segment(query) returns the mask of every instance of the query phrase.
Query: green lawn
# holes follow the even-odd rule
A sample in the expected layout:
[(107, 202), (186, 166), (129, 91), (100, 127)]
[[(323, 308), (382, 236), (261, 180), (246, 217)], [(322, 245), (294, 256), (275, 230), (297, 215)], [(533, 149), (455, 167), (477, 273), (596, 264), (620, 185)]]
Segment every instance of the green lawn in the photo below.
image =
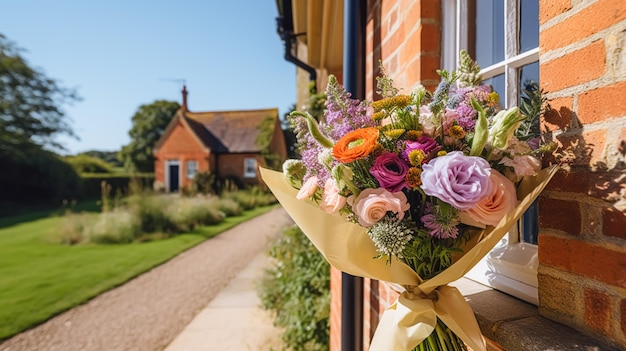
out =
[(169, 239), (143, 243), (119, 245), (90, 245), (68, 246), (51, 243), (48, 239), (53, 229), (60, 223), (61, 217), (44, 218), (27, 221), (23, 217), (3, 218), (0, 222), (0, 341), (43, 322), (51, 317), (86, 301), (170, 259), (185, 250), (242, 222), (271, 210), (275, 206), (267, 206), (249, 211), (238, 217), (230, 217), (218, 225), (205, 227), (190, 233), (181, 234)]

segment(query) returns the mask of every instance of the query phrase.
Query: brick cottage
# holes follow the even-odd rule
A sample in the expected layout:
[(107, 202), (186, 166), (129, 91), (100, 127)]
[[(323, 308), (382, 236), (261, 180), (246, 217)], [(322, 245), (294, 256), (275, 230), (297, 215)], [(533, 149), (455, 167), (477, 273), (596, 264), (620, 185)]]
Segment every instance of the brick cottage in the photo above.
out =
[(259, 184), (258, 166), (268, 167), (268, 160), (278, 163), (286, 159), (286, 144), (278, 116), (278, 109), (274, 108), (268, 109), (192, 112), (187, 109), (187, 89), (183, 87), (183, 102), (153, 149), (155, 160), (155, 181), (157, 187), (169, 192), (175, 192), (182, 188), (190, 186), (194, 177), (197, 172), (210, 172), (219, 180), (229, 179), (241, 185), (254, 185)]
[[(344, 37), (344, 5), (355, 7), (363, 12), (361, 34), (364, 39), (364, 81), (365, 97), (374, 101), (379, 61), (397, 86), (407, 92), (420, 83), (433, 92), (439, 81), (438, 68), (456, 68), (459, 49), (466, 49), (481, 66), (484, 80), (500, 94), (503, 106), (518, 106), (524, 87), (537, 82), (550, 106), (542, 117), (540, 127), (546, 138), (558, 144), (558, 149), (544, 160), (544, 165), (559, 162), (563, 166), (539, 199), (537, 213), (527, 215), (517, 234), (513, 232), (458, 284), (475, 312), (490, 349), (514, 350), (626, 349), (626, 2), (622, 0), (509, 0), (483, 2), (474, 0), (401, 0), (291, 1), (278, 2), (279, 32), (286, 45), (286, 57), (297, 64), (298, 106), (306, 105), (309, 79), (313, 78), (320, 90), (324, 89), (329, 73), (341, 79), (347, 64), (342, 55), (345, 43), (356, 38)], [(362, 350), (367, 350), (380, 315), (397, 296), (387, 283), (364, 279)], [(334, 269), (331, 275), (331, 350), (340, 350), (341, 327), (342, 273)], [(527, 227), (538, 226), (537, 234), (527, 235)], [(354, 10), (347, 16), (359, 16)]]

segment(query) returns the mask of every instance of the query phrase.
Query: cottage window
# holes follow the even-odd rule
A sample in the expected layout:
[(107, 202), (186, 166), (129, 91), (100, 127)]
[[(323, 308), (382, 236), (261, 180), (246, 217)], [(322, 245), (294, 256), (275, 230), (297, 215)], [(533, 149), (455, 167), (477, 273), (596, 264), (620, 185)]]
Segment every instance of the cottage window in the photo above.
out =
[(198, 162), (195, 160), (188, 160), (190, 161), (186, 161), (186, 175), (187, 179), (192, 179), (194, 178), (196, 173), (197, 173), (198, 167)]
[[(448, 71), (457, 67), (458, 51), (464, 48), (480, 65), (484, 83), (492, 85), (493, 89), (500, 95), (502, 105), (507, 108), (519, 105), (525, 89), (537, 88), (539, 83), (539, 22), (538, 17), (539, 5), (538, 0), (504, 0), (494, 1), (472, 0), (444, 0), (443, 5), (444, 22), (443, 31), (443, 65)], [(482, 283), (510, 294), (531, 303), (538, 304), (537, 287), (537, 221), (536, 206), (532, 206), (516, 227), (512, 228), (499, 245), (482, 260), (467, 276)]]
[(247, 178), (256, 178), (257, 176), (257, 160), (254, 158), (245, 158), (244, 161), (244, 177)]

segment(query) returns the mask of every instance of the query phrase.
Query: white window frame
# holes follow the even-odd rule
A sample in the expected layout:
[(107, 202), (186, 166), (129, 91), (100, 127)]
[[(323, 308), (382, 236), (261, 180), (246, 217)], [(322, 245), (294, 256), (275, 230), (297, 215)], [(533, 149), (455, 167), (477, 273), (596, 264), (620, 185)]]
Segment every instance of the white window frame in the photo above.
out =
[[(187, 179), (193, 179), (198, 170), (198, 161), (196, 160), (187, 160), (185, 163), (185, 170)], [(189, 167), (192, 165), (194, 165), (193, 167)], [(190, 172), (190, 170), (193, 170), (193, 172)]]
[[(520, 242), (521, 220), (496, 246), (492, 251), (485, 256), (465, 277), (502, 291), (533, 304), (538, 305), (537, 256), (537, 245)], [(487, 67), (482, 67), (481, 72), (484, 80), (503, 74), (505, 75), (506, 94), (501, 101), (508, 107), (516, 106), (518, 102), (519, 90), (519, 82), (517, 82), (517, 70), (522, 66), (539, 61), (539, 48), (534, 48), (518, 55), (518, 0), (504, 0), (505, 25), (505, 60)], [(443, 23), (442, 64), (445, 69), (452, 70), (458, 66), (458, 52), (463, 49), (467, 50), (469, 45), (467, 31), (468, 4), (466, 0), (444, 0), (442, 4), (443, 16)]]
[(244, 170), (243, 174), (244, 178), (256, 178), (257, 176), (257, 159), (252, 157), (247, 157), (249, 158), (244, 158)]

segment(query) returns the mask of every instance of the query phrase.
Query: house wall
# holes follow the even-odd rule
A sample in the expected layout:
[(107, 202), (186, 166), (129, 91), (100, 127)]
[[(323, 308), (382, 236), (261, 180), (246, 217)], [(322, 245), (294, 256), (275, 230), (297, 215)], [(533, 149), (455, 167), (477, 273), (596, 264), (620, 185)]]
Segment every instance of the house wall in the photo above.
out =
[(243, 153), (239, 154), (222, 154), (218, 156), (217, 160), (218, 174), (220, 178), (233, 177), (241, 178), (246, 184), (258, 184), (261, 179), (257, 169), (257, 176), (253, 178), (243, 178), (244, 170), (244, 159), (249, 158), (256, 158), (258, 167), (264, 165), (264, 161), (261, 155), (257, 153)]
[(282, 129), (279, 118), (277, 119), (275, 125), (274, 134), (273, 132), (272, 140), (269, 146), (270, 152), (274, 153), (280, 157), (280, 161), (286, 160), (287, 156), (287, 150), (285, 138)]
[(203, 148), (192, 134), (179, 122), (178, 122), (168, 137), (161, 146), (155, 156), (155, 181), (165, 185), (165, 162), (169, 160), (177, 160), (180, 162), (181, 172), (180, 187), (186, 187), (191, 185), (191, 179), (186, 179), (186, 161), (190, 160), (194, 160), (198, 161), (198, 172), (211, 170), (209, 157), (209, 153)]
[(559, 147), (553, 156), (566, 164), (566, 171), (559, 173), (552, 181), (540, 201), (539, 282), (540, 314), (583, 331), (612, 341), (626, 348), (626, 169), (625, 164), (626, 140), (626, 8), (624, 0), (562, 1), (540, 1), (540, 70), (542, 87), (548, 94), (551, 109), (542, 125)]
[[(552, 159), (546, 158), (545, 163), (558, 160), (570, 165), (558, 173), (540, 198), (539, 273), (539, 310), (542, 315), (626, 348), (626, 177), (625, 172), (626, 132), (626, 5), (623, 0), (540, 0), (540, 81), (552, 108), (542, 121), (547, 137), (557, 142), (559, 146)], [(403, 87), (408, 91), (420, 83), (433, 92), (438, 82), (436, 71), (440, 66), (441, 1), (401, 0), (397, 1), (369, 0), (368, 5), (366, 57), (366, 97), (373, 100), (379, 59), (398, 87)], [(364, 350), (369, 343), (380, 314), (397, 296), (386, 283), (364, 279)], [(331, 274), (331, 351), (341, 351), (341, 273), (333, 268)]]

